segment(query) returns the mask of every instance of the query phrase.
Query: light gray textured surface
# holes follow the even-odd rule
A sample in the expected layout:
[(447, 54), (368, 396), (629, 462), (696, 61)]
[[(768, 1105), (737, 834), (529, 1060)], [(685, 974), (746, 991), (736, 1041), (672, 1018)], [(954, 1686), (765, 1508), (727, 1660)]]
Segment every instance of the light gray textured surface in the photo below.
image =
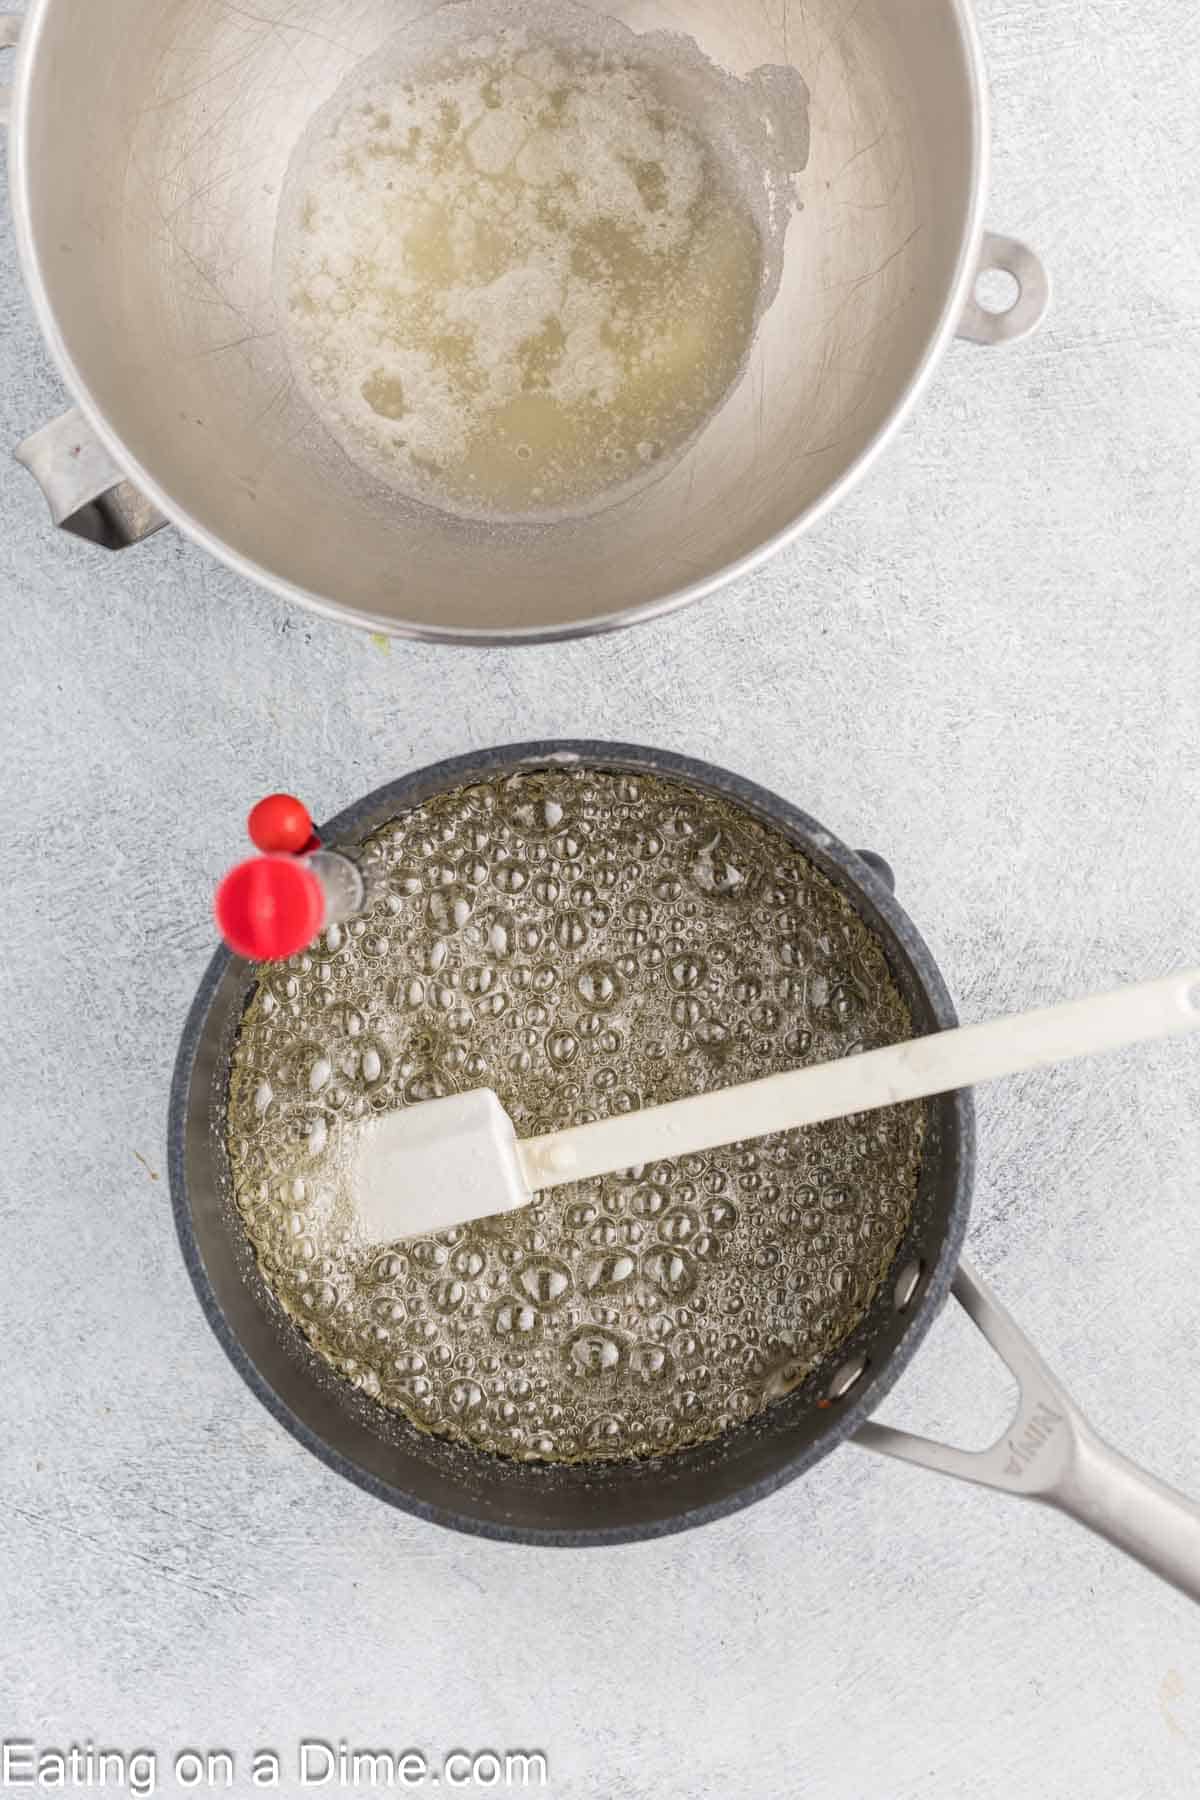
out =
[[(993, 222), (1036, 243), (1056, 278), (1056, 310), (1038, 339), (1003, 355), (957, 347), (899, 443), (847, 506), (753, 581), (671, 622), (606, 641), (506, 654), (386, 647), (270, 601), (169, 532), (120, 560), (51, 534), (26, 474), (0, 456), (4, 816), (13, 876), (4, 899), (0, 1087), (6, 1111), (0, 1297), (0, 1737), (288, 1749), (304, 1734), (427, 1747), (544, 1747), (557, 1796), (827, 1795), (836, 1799), (1191, 1796), (1200, 1754), (1200, 1614), (1137, 1568), (1052, 1516), (847, 1451), (768, 1503), (694, 1536), (583, 1557), (462, 1540), (387, 1511), (317, 1465), (268, 1418), (227, 1365), (196, 1307), (173, 1241), (162, 1162), (166, 1090), (179, 1027), (211, 947), (208, 897), (254, 797), (283, 784), (326, 813), (411, 766), (473, 746), (537, 735), (623, 735), (719, 761), (789, 795), (847, 838), (882, 850), (969, 1018), (1196, 960), (1200, 886), (1197, 569), (1200, 358), (1200, 24), (1191, 0), (983, 0), (981, 22), (997, 106)], [(1200, 1133), (1194, 1048), (1166, 1046), (1021, 1081), (984, 1095), (973, 1254), (1103, 1430), (1170, 1480), (1200, 1495), (1197, 1179)], [(962, 1319), (944, 1318), (886, 1416), (978, 1441), (1001, 1422), (1002, 1391)], [(0, 443), (14, 444), (63, 404), (20, 286), (6, 204), (0, 207)]]

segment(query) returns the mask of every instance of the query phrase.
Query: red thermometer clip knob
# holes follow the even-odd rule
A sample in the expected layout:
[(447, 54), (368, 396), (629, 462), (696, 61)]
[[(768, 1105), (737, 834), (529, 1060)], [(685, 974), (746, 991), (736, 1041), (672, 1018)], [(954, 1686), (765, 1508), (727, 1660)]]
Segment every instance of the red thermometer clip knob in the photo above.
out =
[(215, 916), (223, 938), (238, 955), (254, 961), (283, 960), (312, 946), (325, 924), (326, 896), (319, 878), (306, 863), (292, 856), (275, 854), (253, 858), (236, 867), (221, 882), (215, 898)]
[(307, 808), (293, 796), (280, 793), (267, 796), (254, 807), (249, 816), (248, 828), (251, 841), (262, 853), (298, 856), (318, 847), (312, 820)]

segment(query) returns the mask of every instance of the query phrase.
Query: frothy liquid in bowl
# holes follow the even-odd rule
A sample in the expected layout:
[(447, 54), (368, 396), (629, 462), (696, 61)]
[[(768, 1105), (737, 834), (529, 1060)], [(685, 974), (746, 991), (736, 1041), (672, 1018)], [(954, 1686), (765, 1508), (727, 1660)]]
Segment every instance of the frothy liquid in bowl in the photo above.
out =
[[(779, 245), (807, 132), (800, 78), (739, 84), (713, 68), (685, 38), (641, 38), (572, 4), (476, 3), (440, 8), (433, 22), (401, 34), (318, 114), (292, 161), (277, 248), (277, 292), (294, 370), (313, 407), (354, 462), (407, 496), (470, 516), (544, 517), (589, 510), (637, 490), (679, 458), (740, 378), (758, 320), (778, 284)], [(769, 122), (779, 108), (790, 109), (786, 130)]]
[(493, 1086), (524, 1136), (909, 1037), (912, 1023), (877, 940), (839, 892), (784, 839), (730, 804), (667, 780), (576, 770), (539, 773), (464, 788), (424, 803), (369, 840), (385, 894), (363, 921), (329, 931), (314, 952), (264, 973), (248, 1004), (233, 1055), (227, 1131), (236, 1203), (267, 1285), (321, 1355), (346, 1379), (424, 1429), (494, 1453), (525, 1459), (590, 1460), (652, 1455), (710, 1439), (761, 1410), (804, 1378), (861, 1318), (892, 1259), (915, 1201), (925, 1110), (913, 1104), (565, 1188), (536, 1199), (532, 1208), (423, 1239), (370, 1247), (357, 1233), (350, 1175), (359, 1120), (460, 1088)]

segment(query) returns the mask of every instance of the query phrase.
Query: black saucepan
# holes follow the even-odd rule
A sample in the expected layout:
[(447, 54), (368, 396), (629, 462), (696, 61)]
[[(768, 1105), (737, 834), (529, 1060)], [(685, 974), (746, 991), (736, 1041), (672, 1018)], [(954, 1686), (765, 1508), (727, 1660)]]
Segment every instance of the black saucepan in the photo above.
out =
[[(232, 1043), (258, 971), (221, 950), (209, 966), (187, 1022), (175, 1070), (170, 1113), (170, 1175), (180, 1244), (204, 1312), (236, 1369), (277, 1419), (326, 1463), (379, 1498), (434, 1522), (497, 1539), (570, 1546), (633, 1541), (699, 1525), (748, 1504), (798, 1476), (849, 1438), (953, 1474), (1038, 1498), (1073, 1513), (1200, 1598), (1200, 1512), (1101, 1444), (995, 1300), (958, 1264), (971, 1199), (974, 1153), (973, 1110), (969, 1091), (944, 1095), (929, 1103), (926, 1142), (916, 1204), (889, 1274), (862, 1321), (800, 1388), (717, 1441), (652, 1460), (574, 1465), (530, 1464), (495, 1457), (425, 1435), (334, 1375), (276, 1305), (259, 1274), (233, 1204), (223, 1128)], [(930, 952), (894, 897), (890, 872), (878, 856), (849, 849), (796, 807), (740, 777), (674, 754), (617, 743), (551, 742), (500, 748), (442, 762), (377, 791), (323, 828), (324, 841), (352, 843), (435, 794), (466, 784), (571, 761), (598, 770), (655, 774), (729, 800), (794, 844), (841, 890), (879, 939), (919, 1034), (955, 1025), (954, 1007)], [(1022, 1404), (1005, 1440), (974, 1457), (867, 1422), (914, 1353), (953, 1287), (974, 1319), (1019, 1376)]]

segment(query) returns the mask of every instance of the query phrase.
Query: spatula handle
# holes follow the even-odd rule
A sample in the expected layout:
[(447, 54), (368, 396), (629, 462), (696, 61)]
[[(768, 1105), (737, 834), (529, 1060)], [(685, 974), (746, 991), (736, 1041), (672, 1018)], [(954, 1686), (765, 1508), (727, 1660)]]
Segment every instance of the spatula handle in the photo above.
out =
[(925, 1097), (1146, 1040), (1185, 1034), (1200, 1028), (1200, 967), (1158, 980), (1000, 1020), (939, 1033), (851, 1057), (623, 1115), (521, 1143), (520, 1152), (529, 1186), (537, 1191), (640, 1165)]

